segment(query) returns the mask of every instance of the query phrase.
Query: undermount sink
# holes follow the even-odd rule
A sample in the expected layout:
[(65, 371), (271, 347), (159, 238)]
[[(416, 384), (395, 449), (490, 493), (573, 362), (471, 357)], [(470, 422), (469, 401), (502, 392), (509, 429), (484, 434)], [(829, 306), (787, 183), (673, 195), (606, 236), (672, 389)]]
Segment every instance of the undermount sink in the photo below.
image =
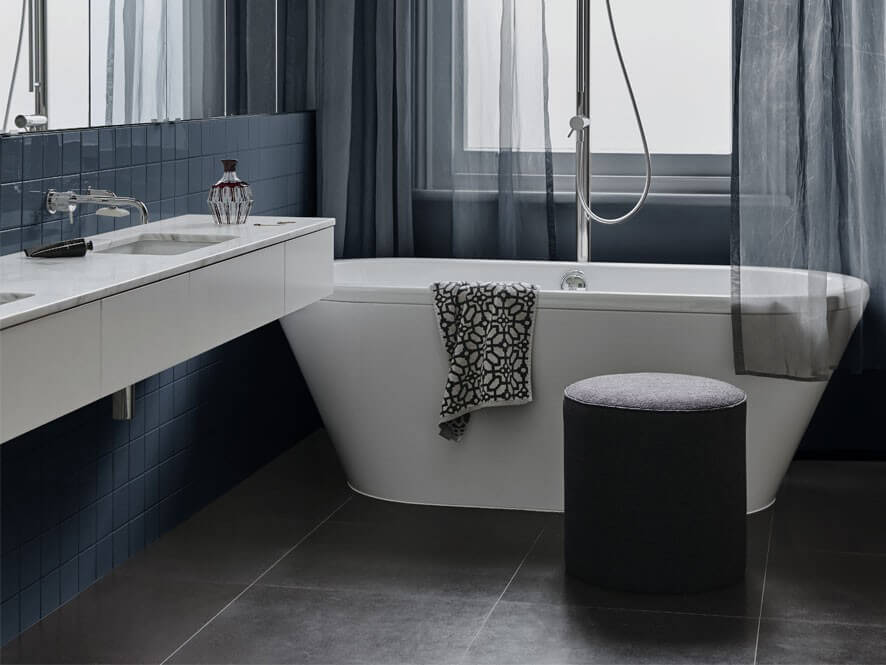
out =
[(7, 304), (19, 300), (31, 297), (35, 294), (27, 293), (12, 293), (0, 292), (0, 305)]
[(106, 246), (95, 251), (99, 252), (136, 255), (177, 255), (204, 248), (234, 239), (238, 236), (212, 236), (174, 233), (170, 234), (154, 233), (143, 233), (124, 240), (113, 242)]

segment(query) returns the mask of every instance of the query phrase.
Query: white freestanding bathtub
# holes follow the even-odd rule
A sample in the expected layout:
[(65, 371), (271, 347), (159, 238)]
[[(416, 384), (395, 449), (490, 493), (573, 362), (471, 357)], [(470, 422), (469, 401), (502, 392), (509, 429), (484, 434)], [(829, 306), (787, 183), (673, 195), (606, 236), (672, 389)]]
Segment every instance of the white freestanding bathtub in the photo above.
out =
[[(378, 498), (415, 503), (557, 511), (563, 507), (562, 398), (564, 386), (583, 378), (608, 373), (647, 371), (689, 373), (721, 379), (741, 387), (749, 395), (747, 441), (748, 512), (764, 509), (773, 503), (775, 494), (826, 384), (734, 374), (728, 266), (703, 266), (458, 260), (370, 259), (335, 262), (335, 294), (281, 320), (353, 489)], [(436, 280), (527, 281), (541, 286), (533, 355), (534, 402), (525, 406), (488, 409), (473, 415), (463, 442), (457, 444), (437, 436), (437, 420), (447, 365), (431, 305), (429, 285)], [(866, 302), (867, 286), (861, 279), (829, 274), (829, 293), (852, 294)], [(561, 292), (561, 275), (577, 267), (586, 273), (588, 292)], [(761, 269), (778, 279), (803, 279), (803, 271)], [(845, 311), (857, 319), (858, 307)]]

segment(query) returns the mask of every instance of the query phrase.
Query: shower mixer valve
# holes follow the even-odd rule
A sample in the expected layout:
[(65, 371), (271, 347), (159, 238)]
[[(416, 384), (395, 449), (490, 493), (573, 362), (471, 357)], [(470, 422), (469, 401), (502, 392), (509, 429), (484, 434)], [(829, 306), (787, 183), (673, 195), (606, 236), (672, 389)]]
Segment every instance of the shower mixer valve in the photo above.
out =
[(572, 137), (573, 133), (582, 131), (590, 126), (590, 118), (582, 115), (574, 115), (569, 121), (570, 130), (566, 138)]

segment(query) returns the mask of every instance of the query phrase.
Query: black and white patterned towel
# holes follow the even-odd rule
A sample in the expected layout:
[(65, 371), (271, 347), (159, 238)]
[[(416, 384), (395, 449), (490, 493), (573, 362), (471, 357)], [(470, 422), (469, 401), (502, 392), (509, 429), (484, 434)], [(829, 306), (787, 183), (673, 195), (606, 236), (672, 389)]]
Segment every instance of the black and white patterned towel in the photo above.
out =
[(432, 284), (433, 304), (442, 341), (449, 359), (449, 369), (444, 390), (440, 414), (439, 432), (442, 437), (455, 441), (462, 440), (471, 412), (487, 407), (525, 404), (532, 401), (531, 364), (533, 337), (539, 290), (537, 286), (525, 283), (487, 283), (452, 281)]

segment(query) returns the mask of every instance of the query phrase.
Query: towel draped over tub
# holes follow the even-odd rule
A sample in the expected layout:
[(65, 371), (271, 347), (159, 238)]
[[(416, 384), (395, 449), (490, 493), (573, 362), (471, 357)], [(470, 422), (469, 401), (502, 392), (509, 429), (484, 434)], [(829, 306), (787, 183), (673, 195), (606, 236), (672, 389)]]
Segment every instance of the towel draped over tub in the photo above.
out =
[(464, 435), (471, 413), (487, 407), (525, 404), (532, 401), (531, 367), (533, 336), (539, 290), (535, 285), (519, 282), (481, 282), (447, 281), (432, 284), (433, 303), (442, 342), (448, 357), (449, 365), (440, 412), (439, 433), (442, 437), (459, 442)]

